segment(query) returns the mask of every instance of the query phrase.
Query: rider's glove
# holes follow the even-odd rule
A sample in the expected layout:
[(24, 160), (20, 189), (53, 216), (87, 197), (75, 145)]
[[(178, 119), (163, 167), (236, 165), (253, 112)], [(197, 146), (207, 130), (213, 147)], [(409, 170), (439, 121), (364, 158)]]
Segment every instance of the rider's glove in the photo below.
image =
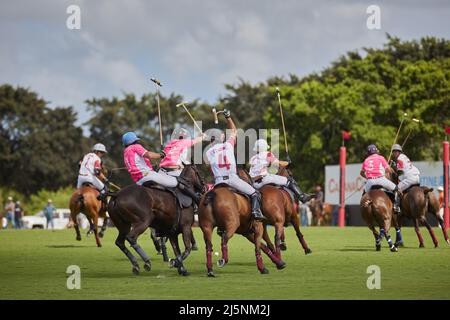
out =
[(231, 114), (229, 110), (228, 109), (224, 109), (223, 112), (224, 117), (227, 119), (231, 117)]
[(161, 150), (159, 154), (160, 154), (160, 157), (161, 159), (166, 157), (166, 156), (165, 152)]

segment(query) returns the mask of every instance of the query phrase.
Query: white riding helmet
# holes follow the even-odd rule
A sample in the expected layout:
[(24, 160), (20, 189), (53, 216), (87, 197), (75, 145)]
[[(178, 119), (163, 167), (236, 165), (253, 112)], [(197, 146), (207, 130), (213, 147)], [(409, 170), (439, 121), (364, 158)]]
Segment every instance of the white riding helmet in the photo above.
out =
[(100, 143), (98, 143), (94, 145), (92, 149), (93, 152), (98, 151), (102, 152), (107, 153), (106, 149), (104, 145)]
[(394, 151), (398, 151), (402, 152), (403, 151), (401, 146), (399, 144), (395, 144), (393, 145), (391, 150)]
[(266, 140), (264, 139), (260, 139), (256, 141), (254, 146), (253, 151), (257, 152), (266, 151), (269, 149), (269, 146)]
[(441, 186), (440, 185), (437, 189), (439, 192), (443, 192), (444, 190), (445, 189)]

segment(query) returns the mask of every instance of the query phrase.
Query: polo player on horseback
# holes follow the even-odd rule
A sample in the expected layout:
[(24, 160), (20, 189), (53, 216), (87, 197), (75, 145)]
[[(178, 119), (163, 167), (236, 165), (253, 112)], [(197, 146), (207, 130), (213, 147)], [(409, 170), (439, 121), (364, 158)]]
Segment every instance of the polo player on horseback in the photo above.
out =
[(395, 197), (394, 202), (394, 210), (396, 213), (400, 213), (400, 208), (401, 194), (396, 184), (391, 181), (385, 177), (385, 172), (391, 173), (392, 171), (384, 157), (380, 155), (376, 145), (372, 144), (367, 147), (367, 158), (364, 160), (360, 174), (363, 177), (367, 179), (364, 189), (364, 193), (369, 192), (373, 186), (378, 185), (394, 193)]
[(248, 183), (238, 177), (234, 152), (234, 147), (236, 143), (237, 131), (234, 123), (230, 115), (230, 111), (225, 109), (223, 113), (227, 121), (227, 126), (231, 131), (231, 135), (226, 142), (225, 140), (225, 134), (219, 129), (209, 129), (209, 138), (211, 142), (211, 146), (206, 152), (206, 156), (213, 173), (215, 181), (215, 185), (222, 184), (226, 184), (245, 194), (250, 196), (251, 200), (252, 215), (254, 219), (260, 221), (265, 220), (260, 208), (261, 204), (261, 196), (259, 192)]
[(398, 182), (398, 189), (403, 192), (413, 185), (420, 185), (420, 171), (415, 167), (407, 156), (403, 152), (402, 147), (398, 144), (394, 144), (392, 147), (392, 152), (394, 164), (398, 175), (399, 184)]
[(253, 185), (256, 189), (260, 189), (263, 186), (269, 184), (274, 184), (280, 186), (284, 186), (292, 190), (301, 202), (304, 203), (312, 199), (315, 196), (306, 194), (302, 191), (293, 177), (286, 177), (275, 174), (272, 174), (268, 172), (269, 167), (274, 166), (288, 167), (291, 162), (278, 160), (272, 152), (268, 151), (269, 145), (265, 139), (260, 139), (255, 142), (253, 151), (258, 152), (251, 158), (249, 162), (251, 166), (249, 173), (253, 181), (255, 181)]
[(203, 138), (203, 134), (202, 134), (194, 139), (190, 139), (189, 133), (186, 129), (182, 128), (178, 128), (173, 131), (172, 135), (172, 139), (165, 147), (163, 151), (165, 153), (165, 157), (161, 160), (160, 165), (159, 163), (160, 168), (159, 172), (164, 173), (171, 176), (179, 177), (184, 167), (184, 164), (189, 164), (190, 162), (188, 158), (189, 149), (194, 145), (202, 142)]
[(77, 184), (77, 188), (80, 188), (84, 183), (88, 183), (94, 186), (100, 193), (97, 200), (105, 201), (109, 182), (102, 172), (102, 163), (101, 159), (107, 152), (105, 147), (102, 143), (98, 143), (93, 146), (92, 151), (85, 155), (82, 160), (80, 166), (78, 179)]
[(193, 199), (198, 203), (198, 196), (187, 181), (182, 180), (181, 177), (176, 177), (154, 171), (150, 160), (155, 159), (160, 159), (165, 157), (164, 151), (157, 153), (147, 150), (139, 143), (140, 139), (134, 132), (127, 132), (122, 137), (122, 143), (125, 148), (123, 154), (124, 158), (124, 162), (131, 177), (135, 181), (137, 185), (143, 185), (147, 182), (153, 182), (161, 185), (165, 187), (173, 188), (177, 187), (184, 193)]

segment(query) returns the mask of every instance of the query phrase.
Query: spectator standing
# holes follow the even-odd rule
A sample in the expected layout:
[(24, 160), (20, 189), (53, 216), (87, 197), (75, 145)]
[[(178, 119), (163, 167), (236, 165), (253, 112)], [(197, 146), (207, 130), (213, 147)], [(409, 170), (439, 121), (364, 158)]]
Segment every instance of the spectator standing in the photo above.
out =
[(52, 230), (54, 230), (54, 227), (53, 216), (56, 209), (54, 207), (51, 199), (48, 199), (47, 205), (46, 206), (43, 211), (45, 218), (46, 216), (47, 222), (47, 229), (49, 228), (49, 224), (51, 224)]
[(15, 205), (14, 216), (15, 225), (15, 229), (22, 229), (23, 207), (22, 209), (20, 201), (17, 201)]
[(15, 225), (14, 218), (15, 205), (11, 196), (10, 197), (9, 195), (8, 200), (4, 208), (5, 210), (5, 211), (7, 222), (5, 229), (9, 228), (8, 227), (9, 222), (11, 222), (12, 227), (14, 228)]

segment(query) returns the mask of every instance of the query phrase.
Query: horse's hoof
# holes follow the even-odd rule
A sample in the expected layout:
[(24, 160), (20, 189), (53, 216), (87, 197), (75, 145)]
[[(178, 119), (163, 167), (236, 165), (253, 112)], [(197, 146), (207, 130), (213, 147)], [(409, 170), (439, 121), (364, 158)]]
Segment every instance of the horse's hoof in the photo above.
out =
[(305, 249), (305, 255), (313, 253), (311, 252), (313, 251), (309, 248), (306, 248), (308, 249)]
[(99, 243), (97, 245), (98, 248), (102, 247), (102, 245), (103, 244)]
[(265, 268), (264, 268), (260, 270), (260, 273), (263, 274), (269, 274), (269, 270)]
[(149, 261), (144, 264), (144, 268), (147, 272), (151, 271), (151, 262)]
[(140, 269), (138, 265), (134, 266), (133, 265), (132, 271), (134, 275), (139, 275), (140, 271)]
[(283, 261), (282, 261), (276, 265), (277, 269), (280, 270), (284, 269), (286, 267), (286, 263)]
[(376, 251), (380, 251), (381, 249), (381, 245), (376, 245)]
[(163, 262), (170, 262), (171, 259), (167, 258), (169, 257), (163, 256)]
[(193, 245), (191, 249), (193, 251), (198, 251), (198, 246), (197, 245)]
[(177, 260), (175, 259), (170, 259), (168, 260), (169, 264), (169, 267), (172, 268), (177, 267), (178, 265)]
[(423, 243), (420, 243), (419, 246), (419, 248), (424, 248), (425, 247)]
[(224, 267), (226, 263), (224, 259), (219, 259), (217, 262), (218, 267), (222, 268), (223, 267)]
[(99, 235), (100, 238), (103, 238), (104, 237), (104, 233), (100, 232)]
[(157, 251), (157, 255), (162, 255), (162, 252), (161, 251)]
[(450, 244), (450, 239), (447, 239), (446, 242), (448, 244)]
[(398, 248), (399, 247), (404, 247), (404, 244), (402, 240), (401, 242), (394, 243), (396, 244), (394, 245)]
[(189, 274), (189, 272), (185, 269), (184, 268), (184, 267), (180, 268), (178, 270), (179, 275), (186, 276), (190, 275)]
[(433, 245), (435, 246), (433, 247), (438, 248), (438, 243), (437, 243)]
[(207, 274), (208, 277), (215, 277), (215, 273), (214, 275), (213, 271), (209, 271)]
[(287, 249), (287, 247), (285, 243), (281, 243), (280, 248), (282, 251), (286, 251)]
[(77, 241), (81, 241), (81, 236), (77, 236), (76, 239)]
[(391, 253), (392, 252), (398, 252), (398, 251), (397, 247), (393, 246), (390, 248)]

